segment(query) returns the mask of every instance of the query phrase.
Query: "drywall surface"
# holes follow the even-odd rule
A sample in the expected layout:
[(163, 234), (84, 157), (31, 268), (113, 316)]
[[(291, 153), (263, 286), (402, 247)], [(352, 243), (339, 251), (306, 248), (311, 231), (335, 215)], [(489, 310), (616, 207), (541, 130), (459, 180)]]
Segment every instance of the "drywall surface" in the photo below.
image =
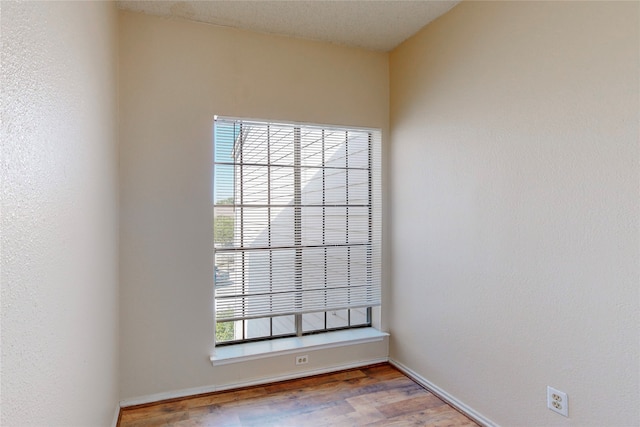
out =
[(1, 426), (105, 426), (112, 422), (118, 398), (117, 171), (116, 117), (117, 13), (112, 2), (7, 2), (3, 1), (1, 15), (2, 49), (1, 91), (2, 98), (1, 223), (1, 307), (2, 311)]
[[(392, 52), (390, 59), (391, 91), (391, 178), (390, 191), (393, 280), (390, 303), (390, 355), (498, 424), (506, 426), (640, 426), (639, 329), (639, 177), (639, 3), (633, 2), (463, 2)], [(569, 419), (546, 409), (546, 385), (569, 393)]]
[(149, 16), (121, 11), (120, 16), (120, 186), (121, 372), (121, 398), (125, 400), (136, 397), (197, 387), (220, 386), (378, 358), (387, 356), (387, 341), (312, 353), (308, 366), (296, 367), (292, 356), (213, 367), (208, 359), (213, 350), (212, 135), (214, 114), (221, 115), (373, 127), (382, 128), (385, 139), (388, 128), (388, 55), (326, 44), (258, 34), (198, 23)]

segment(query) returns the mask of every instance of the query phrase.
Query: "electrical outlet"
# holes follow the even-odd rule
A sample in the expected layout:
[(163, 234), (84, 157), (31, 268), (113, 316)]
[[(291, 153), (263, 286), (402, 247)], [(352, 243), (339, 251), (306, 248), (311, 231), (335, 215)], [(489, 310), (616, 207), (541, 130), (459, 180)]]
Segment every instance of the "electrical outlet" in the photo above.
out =
[(547, 386), (547, 407), (551, 410), (560, 414), (568, 418), (568, 399), (567, 394), (561, 391), (555, 389), (551, 387)]
[(295, 364), (298, 365), (307, 364), (309, 360), (308, 355), (304, 355), (300, 356), (296, 356), (295, 360)]

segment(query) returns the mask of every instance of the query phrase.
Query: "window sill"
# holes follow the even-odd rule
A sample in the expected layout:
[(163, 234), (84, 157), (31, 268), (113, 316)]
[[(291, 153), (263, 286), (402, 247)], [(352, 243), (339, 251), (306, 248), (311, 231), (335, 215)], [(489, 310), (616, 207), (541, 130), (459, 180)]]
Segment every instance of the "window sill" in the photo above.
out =
[(380, 341), (390, 334), (372, 328), (359, 328), (318, 334), (299, 337), (285, 338), (226, 346), (218, 348), (210, 358), (211, 362), (215, 366), (295, 353), (302, 351), (325, 349)]

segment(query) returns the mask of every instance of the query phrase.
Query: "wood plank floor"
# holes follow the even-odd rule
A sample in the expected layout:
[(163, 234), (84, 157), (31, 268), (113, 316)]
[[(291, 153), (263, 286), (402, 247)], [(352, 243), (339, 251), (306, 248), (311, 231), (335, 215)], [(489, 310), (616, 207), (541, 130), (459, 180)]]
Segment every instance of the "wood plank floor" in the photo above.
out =
[(118, 426), (125, 427), (174, 426), (179, 427), (210, 426), (302, 426), (430, 426), (434, 427), (478, 425), (388, 364), (382, 364), (357, 369), (224, 392), (220, 392), (122, 409)]

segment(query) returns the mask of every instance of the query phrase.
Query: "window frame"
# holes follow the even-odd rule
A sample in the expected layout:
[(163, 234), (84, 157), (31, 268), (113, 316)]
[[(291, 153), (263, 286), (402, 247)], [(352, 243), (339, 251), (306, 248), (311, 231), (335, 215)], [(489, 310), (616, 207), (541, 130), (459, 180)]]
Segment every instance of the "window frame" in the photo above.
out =
[[(323, 175), (326, 168), (325, 158), (324, 135), (325, 130), (345, 131), (345, 152), (348, 152), (348, 132), (366, 132), (368, 136), (368, 189), (369, 229), (368, 244), (372, 246), (374, 230), (378, 240), (376, 244), (381, 246), (381, 206), (376, 206), (374, 213), (373, 198), (377, 199), (377, 204), (381, 205), (381, 179), (380, 175), (381, 161), (381, 129), (313, 124), (284, 121), (256, 120), (252, 119), (216, 116), (214, 122), (213, 161), (214, 178), (213, 183), (215, 189), (215, 167), (226, 163), (216, 161), (216, 127), (219, 120), (244, 122), (291, 126), (294, 130), (294, 195), (294, 242), (296, 257), (296, 265), (300, 265), (302, 250), (301, 233), (302, 235), (301, 212), (301, 132), (303, 128), (321, 128), (323, 133), (322, 162)], [(216, 334), (221, 323), (231, 321), (217, 318), (217, 308), (214, 307), (214, 341), (216, 347), (259, 341), (302, 336), (350, 329), (371, 327), (373, 323), (373, 307), (381, 304), (380, 302), (364, 307), (352, 307), (335, 310), (331, 309), (318, 312), (287, 314), (294, 316), (295, 330), (289, 333), (273, 334), (273, 320), (280, 315), (258, 317), (262, 319), (269, 319), (269, 335), (257, 337), (246, 337), (247, 323), (250, 317), (234, 320), (242, 332), (241, 338), (223, 341), (218, 340)], [(303, 321), (305, 314), (323, 314), (323, 327), (305, 330)], [(329, 327), (328, 316), (340, 310), (346, 310), (346, 326)], [(226, 252), (228, 249), (217, 249), (214, 241), (214, 295), (214, 304), (217, 305), (216, 280), (218, 269), (215, 261), (217, 252)], [(364, 322), (351, 323), (352, 310), (365, 309)], [(268, 200), (270, 207), (271, 193), (271, 158), (267, 163)], [(295, 288), (301, 292), (301, 268), (295, 268)], [(244, 163), (241, 158), (233, 167), (236, 174), (235, 166), (240, 166), (240, 176), (243, 176), (242, 169)], [(377, 293), (381, 292), (380, 277), (377, 277)], [(271, 215), (269, 206), (269, 234), (271, 233)], [(348, 164), (345, 168), (347, 179), (346, 189), (348, 187), (348, 173), (349, 169)], [(244, 235), (241, 229), (240, 246), (243, 246)], [(349, 206), (347, 194), (346, 213), (348, 219)], [(234, 198), (233, 207), (243, 206), (243, 201), (236, 205)], [(381, 277), (381, 268), (379, 264), (376, 271)], [(244, 190), (244, 184), (240, 183), (240, 192)], [(214, 195), (213, 206), (218, 206)], [(214, 214), (214, 237), (215, 235), (215, 212)], [(323, 222), (325, 216), (323, 200)], [(381, 257), (379, 248), (376, 256)], [(377, 221), (373, 219), (374, 215), (378, 216)], [(268, 140), (266, 146), (271, 147)], [(242, 287), (246, 286), (244, 279)], [(382, 260), (377, 259), (378, 265)]]

